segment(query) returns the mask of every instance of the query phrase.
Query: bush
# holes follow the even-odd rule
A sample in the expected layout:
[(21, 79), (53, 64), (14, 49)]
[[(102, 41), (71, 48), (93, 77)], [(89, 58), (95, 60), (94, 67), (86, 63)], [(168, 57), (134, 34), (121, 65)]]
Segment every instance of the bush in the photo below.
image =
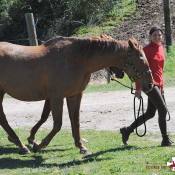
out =
[(85, 26), (98, 25), (108, 18), (114, 15), (117, 13), (116, 9), (121, 8), (122, 0), (26, 0), (28, 1), (22, 0), (6, 0), (0, 0), (1, 4), (2, 4), (0, 10), (1, 16), (1, 20), (8, 18), (9, 24), (6, 30), (6, 38), (26, 38), (26, 27), (25, 20), (24, 16), (26, 12), (33, 12), (35, 17), (38, 38), (42, 39), (46, 39), (51, 37), (55, 35), (63, 35), (68, 36), (72, 35), (75, 30), (76, 29), (81, 26)]

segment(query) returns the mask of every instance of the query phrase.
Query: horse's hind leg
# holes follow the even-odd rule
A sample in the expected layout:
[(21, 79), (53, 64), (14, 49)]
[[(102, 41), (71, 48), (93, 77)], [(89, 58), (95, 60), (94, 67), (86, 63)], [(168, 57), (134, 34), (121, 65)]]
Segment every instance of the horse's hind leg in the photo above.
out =
[(80, 125), (79, 116), (80, 106), (82, 95), (82, 93), (79, 94), (75, 96), (65, 98), (67, 99), (67, 103), (69, 114), (70, 119), (72, 128), (72, 134), (75, 142), (75, 146), (79, 148), (80, 149), (80, 153), (84, 153), (83, 154), (87, 152), (87, 148), (84, 146), (83, 145), (81, 141), (80, 132)]
[(23, 144), (22, 143), (19, 138), (13, 130), (9, 125), (3, 110), (2, 101), (3, 103), (3, 98), (5, 93), (2, 91), (0, 91), (0, 124), (4, 130), (5, 130), (8, 135), (9, 140), (13, 142), (13, 143), (19, 147), (20, 151), (21, 154), (25, 154), (30, 152), (27, 147)]
[(49, 144), (52, 139), (61, 128), (62, 124), (62, 120), (63, 104), (63, 98), (55, 98), (50, 100), (50, 105), (52, 113), (53, 119), (53, 128), (49, 134), (45, 137), (39, 145), (35, 143), (34, 142), (33, 149), (34, 151), (38, 151), (45, 147)]
[(30, 132), (30, 136), (28, 137), (28, 141), (30, 144), (34, 144), (36, 142), (34, 141), (36, 133), (42, 124), (48, 119), (50, 111), (51, 111), (50, 107), (50, 103), (49, 100), (46, 100), (44, 106), (42, 114), (40, 119), (31, 130)]

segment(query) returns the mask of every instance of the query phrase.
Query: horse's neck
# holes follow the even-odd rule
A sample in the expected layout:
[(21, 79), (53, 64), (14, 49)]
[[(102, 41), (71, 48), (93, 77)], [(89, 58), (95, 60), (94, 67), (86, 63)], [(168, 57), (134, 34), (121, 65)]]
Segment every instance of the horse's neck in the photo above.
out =
[(105, 68), (112, 66), (120, 66), (125, 60), (127, 56), (127, 44), (124, 42), (120, 42), (109, 40), (107, 41), (93, 40), (91, 41), (84, 41), (87, 43), (82, 43), (81, 47), (80, 48), (80, 53), (83, 52), (84, 52), (84, 59), (86, 60), (88, 71), (91, 72), (91, 73), (99, 70)]

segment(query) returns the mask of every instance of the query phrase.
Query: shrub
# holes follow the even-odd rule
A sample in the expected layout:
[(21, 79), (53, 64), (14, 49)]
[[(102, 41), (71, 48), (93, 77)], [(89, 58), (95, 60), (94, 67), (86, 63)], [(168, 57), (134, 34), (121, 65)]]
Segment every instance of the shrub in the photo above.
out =
[[(22, 0), (6, 0), (0, 0), (2, 3), (0, 10), (1, 15), (1, 19), (8, 18), (9, 24), (6, 30), (6, 38), (26, 38), (26, 27), (24, 15), (27, 12), (33, 12), (35, 17), (37, 32), (39, 38), (44, 39), (49, 38), (55, 35), (64, 35), (68, 36), (72, 35), (76, 28), (81, 26), (85, 26), (98, 25), (108, 18), (115, 15), (118, 11), (115, 9), (121, 8), (122, 0), (26, 0), (28, 1)], [(133, 1), (131, 0), (124, 0), (127, 1)]]

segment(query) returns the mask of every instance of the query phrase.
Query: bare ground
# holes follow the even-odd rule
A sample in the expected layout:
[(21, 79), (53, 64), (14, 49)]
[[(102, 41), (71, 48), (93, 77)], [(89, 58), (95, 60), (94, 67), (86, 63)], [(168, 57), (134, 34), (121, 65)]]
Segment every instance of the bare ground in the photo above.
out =
[[(81, 108), (80, 116), (81, 122), (81, 129), (85, 129), (108, 130), (119, 130), (119, 128), (129, 124), (134, 121), (133, 108), (133, 95), (131, 95), (129, 90), (124, 90), (126, 91), (121, 91), (97, 93), (92, 93), (84, 94), (82, 101)], [(7, 116), (8, 121), (12, 127), (31, 127), (39, 120), (42, 110), (44, 102), (43, 101), (37, 102), (25, 102), (19, 101), (9, 97), (5, 97), (3, 105), (4, 105), (4, 110)], [(175, 117), (174, 119), (175, 113), (175, 87), (165, 88), (165, 95), (170, 113), (171, 113), (171, 120), (168, 124), (168, 131), (174, 134), (175, 122)], [(158, 121), (157, 114), (154, 118), (147, 122), (148, 131), (159, 131), (157, 119)], [(66, 101), (64, 105), (63, 122), (63, 128), (70, 129), (70, 123), (67, 110)], [(42, 126), (45, 128), (52, 128), (52, 118), (50, 114), (48, 121)], [(147, 97), (143, 94), (144, 100), (145, 108), (146, 110)]]

